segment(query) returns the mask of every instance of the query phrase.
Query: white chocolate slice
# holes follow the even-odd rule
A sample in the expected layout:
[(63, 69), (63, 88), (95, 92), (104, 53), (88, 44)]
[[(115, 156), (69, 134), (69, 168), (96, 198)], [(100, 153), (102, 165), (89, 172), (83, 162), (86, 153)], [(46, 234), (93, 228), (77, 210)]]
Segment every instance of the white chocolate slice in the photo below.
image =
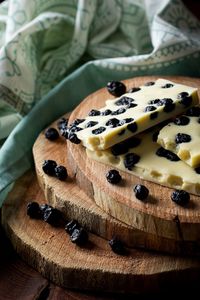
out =
[[(183, 116), (179, 117), (173, 122), (171, 122), (161, 129), (160, 133), (159, 133), (157, 142), (165, 148), (173, 152), (179, 156), (181, 160), (185, 161), (189, 165), (194, 168), (199, 167), (200, 165), (200, 106), (199, 108), (199, 116)], [(184, 121), (189, 124), (181, 125), (177, 125), (181, 120), (182, 117)], [(182, 140), (181, 138), (180, 134), (182, 136)]]
[[(124, 94), (120, 97), (106, 101), (106, 106), (102, 108), (98, 111), (99, 115), (87, 116), (84, 122), (78, 125), (79, 129), (75, 134), (85, 147), (92, 150), (97, 150), (106, 149), (116, 144), (165, 120), (184, 112), (186, 108), (195, 104), (198, 103), (197, 89), (195, 88), (171, 82), (169, 80), (159, 79), (152, 85), (146, 86), (141, 86), (139, 91)], [(188, 93), (188, 98), (180, 99), (179, 94), (183, 92)], [(118, 125), (112, 126), (114, 118)], [(124, 97), (128, 97), (123, 105), (122, 104)], [(110, 112), (108, 115), (102, 115), (105, 111)], [(87, 126), (92, 122), (94, 126), (90, 127)], [(120, 108), (120, 114), (116, 113)], [(168, 99), (166, 104), (166, 98)], [(147, 111), (149, 109), (152, 111)]]
[[(142, 133), (131, 139), (139, 138), (141, 141), (139, 145), (133, 148), (130, 148), (125, 154), (117, 155), (113, 155), (112, 148), (105, 150), (92, 151), (86, 148), (86, 150), (88, 157), (97, 161), (111, 166), (112, 170), (116, 168), (134, 175), (146, 180), (147, 180), (169, 187), (176, 189), (182, 189), (191, 193), (198, 195), (200, 195), (200, 174), (197, 174), (194, 169), (189, 166), (185, 163), (178, 159), (176, 155), (172, 153), (176, 161), (172, 161), (164, 157), (159, 156), (155, 153), (160, 149), (164, 150), (162, 147), (152, 140), (153, 132), (148, 132)], [(129, 169), (125, 167), (124, 161), (126, 156), (131, 153), (139, 155), (140, 159), (133, 167)]]

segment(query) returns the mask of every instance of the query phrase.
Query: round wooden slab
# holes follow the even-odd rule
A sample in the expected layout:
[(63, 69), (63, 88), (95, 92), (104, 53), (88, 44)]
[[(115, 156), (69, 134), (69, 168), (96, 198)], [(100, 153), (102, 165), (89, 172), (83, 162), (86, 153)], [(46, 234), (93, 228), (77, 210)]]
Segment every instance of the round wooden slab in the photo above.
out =
[[(61, 137), (57, 140), (53, 142), (46, 139), (43, 131), (37, 139), (33, 148), (33, 152), (36, 172), (39, 184), (45, 195), (45, 197), (51, 205), (58, 208), (63, 212), (67, 219), (76, 219), (90, 231), (106, 239), (110, 239), (115, 235), (129, 247), (136, 247), (161, 251), (163, 252), (181, 254), (200, 254), (200, 246), (198, 242), (171, 239), (158, 236), (138, 229), (128, 225), (114, 218), (97, 206), (92, 196), (91, 198), (77, 186), (77, 179), (80, 180), (79, 185), (84, 185), (90, 188), (91, 185), (85, 177), (79, 174), (73, 174), (72, 162), (70, 162), (70, 158), (65, 155), (66, 151), (66, 142), (65, 138)], [(59, 164), (63, 165), (67, 168), (69, 176), (66, 181), (60, 181), (53, 177), (50, 177), (43, 172), (42, 165), (45, 159), (53, 159)], [(177, 233), (178, 235), (180, 230), (179, 223), (175, 222)], [(56, 128), (56, 122), (49, 126)]]
[(93, 234), (89, 234), (89, 242), (84, 248), (80, 248), (70, 242), (69, 236), (65, 232), (64, 228), (55, 228), (42, 221), (30, 219), (26, 214), (26, 207), (30, 199), (34, 199), (40, 203), (45, 203), (44, 195), (39, 188), (36, 177), (32, 173), (28, 173), (17, 181), (13, 189), (10, 193), (2, 209), (2, 224), (14, 247), (21, 257), (30, 265), (36, 269), (43, 275), (55, 283), (63, 287), (89, 290), (115, 292), (147, 292), (157, 290), (168, 290), (175, 286), (177, 290), (197, 281), (200, 275), (200, 263), (198, 259), (190, 258), (182, 258), (135, 250), (130, 250), (126, 256), (120, 256), (115, 254), (111, 251), (107, 241)]
[[(76, 175), (77, 183), (96, 203), (100, 207), (108, 213), (119, 220), (140, 230), (159, 236), (175, 240), (196, 241), (200, 240), (200, 197), (191, 195), (190, 205), (186, 208), (181, 207), (172, 202), (170, 197), (172, 189), (153, 183), (142, 180), (135, 176), (122, 172), (121, 173), (124, 179), (124, 184), (117, 186), (109, 184), (105, 179), (105, 175), (110, 167), (87, 158), (85, 148), (79, 145), (68, 143), (68, 153), (70, 165)], [(100, 108), (105, 104), (105, 100), (111, 97), (104, 88), (87, 97), (71, 114), (69, 123), (78, 118), (83, 118), (93, 108)], [(141, 183), (147, 186), (150, 191), (151, 196), (148, 202), (145, 203), (136, 199), (132, 190), (134, 184)], [(191, 86), (196, 87), (200, 86), (200, 79), (184, 77), (164, 77), (170, 80)], [(156, 80), (159, 77), (140, 77), (124, 81), (128, 88), (141, 85), (148, 81)]]

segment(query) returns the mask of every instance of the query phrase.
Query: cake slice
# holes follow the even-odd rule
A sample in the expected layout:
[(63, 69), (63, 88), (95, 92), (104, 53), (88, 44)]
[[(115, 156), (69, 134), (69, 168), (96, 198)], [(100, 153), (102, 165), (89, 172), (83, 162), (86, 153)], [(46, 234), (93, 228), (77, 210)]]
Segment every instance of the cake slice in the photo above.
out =
[(166, 150), (156, 143), (158, 131), (158, 128), (147, 132), (142, 133), (116, 145), (106, 150), (101, 150), (93, 151), (86, 149), (88, 157), (97, 161), (111, 166), (112, 169), (118, 169), (137, 176), (143, 179), (147, 180), (169, 187), (177, 189), (181, 189), (200, 196), (200, 175), (191, 167), (180, 160), (178, 156), (170, 151)]
[(189, 165), (194, 168), (198, 168), (200, 173), (200, 106), (196, 106), (187, 110), (186, 114), (178, 117), (172, 122), (163, 127), (159, 133), (157, 142), (166, 149), (171, 151), (178, 155), (179, 158), (184, 161)]
[(106, 101), (106, 106), (98, 110), (92, 109), (84, 120), (76, 126), (72, 128), (73, 135), (73, 139), (68, 139), (77, 143), (80, 142), (87, 148), (91, 150), (99, 150), (106, 149), (161, 122), (185, 111), (189, 107), (197, 103), (198, 103), (197, 89), (163, 79), (159, 79), (154, 82), (151, 82), (136, 89), (131, 93), (127, 93), (117, 98)]

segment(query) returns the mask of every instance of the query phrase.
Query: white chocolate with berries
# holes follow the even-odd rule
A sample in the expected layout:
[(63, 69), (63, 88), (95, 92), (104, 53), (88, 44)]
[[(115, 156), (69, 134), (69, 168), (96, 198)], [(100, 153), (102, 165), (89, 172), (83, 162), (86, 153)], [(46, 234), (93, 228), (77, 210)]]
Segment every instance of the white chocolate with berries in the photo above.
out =
[(200, 106), (196, 106), (189, 109), (187, 114), (180, 116), (162, 128), (158, 136), (157, 142), (166, 149), (169, 150), (178, 155), (179, 158), (192, 167), (195, 168), (200, 166)]
[(197, 89), (195, 88), (180, 84), (175, 83), (164, 79), (159, 79), (154, 82), (142, 86), (136, 91), (131, 93), (127, 93), (117, 98), (106, 101), (106, 106), (98, 110), (92, 109), (82, 123), (78, 124), (78, 130), (76, 130), (75, 134), (85, 147), (91, 150), (101, 150), (106, 149), (165, 120), (169, 119), (185, 111), (189, 107), (199, 102), (198, 101)]
[(92, 159), (104, 164), (110, 165), (112, 169), (118, 169), (139, 177), (143, 179), (163, 185), (171, 188), (184, 190), (197, 195), (200, 195), (200, 175), (192, 168), (182, 161), (173, 153), (163, 148), (154, 141), (156, 141), (158, 132), (152, 131), (144, 132), (106, 150), (101, 150), (93, 151), (86, 149), (87, 156)]

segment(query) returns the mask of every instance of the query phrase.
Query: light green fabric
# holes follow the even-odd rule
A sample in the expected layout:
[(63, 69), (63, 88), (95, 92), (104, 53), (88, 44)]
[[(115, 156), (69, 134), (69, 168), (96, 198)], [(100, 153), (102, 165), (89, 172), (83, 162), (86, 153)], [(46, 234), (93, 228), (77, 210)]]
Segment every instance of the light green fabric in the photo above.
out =
[[(10, 184), (32, 166), (32, 156), (31, 151), (34, 141), (41, 130), (54, 120), (77, 105), (85, 96), (97, 89), (106, 85), (107, 81), (146, 75), (177, 75), (200, 76), (200, 22), (185, 8), (180, 0), (47, 0), (11, 0), (0, 4), (0, 137), (2, 146), (0, 150), (0, 193), (2, 203)], [(2, 141), (9, 135), (5, 143)]]

